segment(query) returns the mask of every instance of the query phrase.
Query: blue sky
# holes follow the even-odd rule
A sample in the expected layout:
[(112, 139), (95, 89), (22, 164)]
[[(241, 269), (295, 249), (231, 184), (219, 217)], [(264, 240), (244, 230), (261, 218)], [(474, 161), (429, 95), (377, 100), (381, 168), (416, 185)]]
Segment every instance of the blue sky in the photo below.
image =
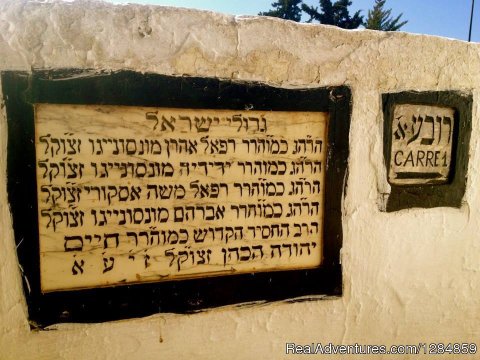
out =
[[(402, 31), (443, 36), (467, 41), (471, 6), (471, 0), (387, 0), (387, 8), (392, 8), (394, 16), (402, 12), (405, 19), (410, 21), (402, 29)], [(256, 15), (259, 11), (268, 11), (275, 0), (128, 0), (109, 0), (115, 3), (138, 3), (184, 7), (201, 9), (236, 15)], [(476, 0), (474, 22), (472, 33), (472, 41), (480, 42), (480, 1)], [(353, 0), (352, 11), (363, 10), (362, 14), (367, 15), (367, 10), (372, 7), (374, 0)], [(303, 0), (310, 5), (318, 6), (318, 0)]]

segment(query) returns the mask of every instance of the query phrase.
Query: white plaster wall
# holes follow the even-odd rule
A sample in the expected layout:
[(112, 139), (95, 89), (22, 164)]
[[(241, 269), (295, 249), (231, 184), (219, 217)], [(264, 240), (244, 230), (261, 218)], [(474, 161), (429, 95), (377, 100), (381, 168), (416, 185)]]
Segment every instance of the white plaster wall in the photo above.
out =
[[(0, 3), (0, 70), (23, 70), (67, 67), (109, 69), (127, 69), (177, 75), (192, 75), (260, 81), (283, 87), (312, 87), (347, 84), (353, 91), (348, 188), (344, 204), (344, 242), (342, 253), (344, 280), (344, 296), (338, 299), (291, 304), (280, 303), (242, 308), (228, 307), (194, 315), (159, 314), (148, 318), (90, 325), (68, 324), (50, 327), (52, 331), (31, 332), (28, 325), (6, 193), (6, 120), (2, 110), (0, 124), (0, 359), (226, 359), (280, 359), (285, 351), (285, 342), (308, 343), (415, 344), (423, 342), (480, 342), (480, 128), (478, 124), (480, 92), (480, 45), (446, 39), (408, 34), (342, 30), (334, 27), (299, 24), (268, 18), (228, 16), (191, 10), (137, 5), (118, 6), (95, 2), (4, 1)], [(462, 208), (415, 209), (391, 213), (380, 212), (378, 202), (381, 192), (387, 191), (383, 161), (381, 93), (408, 90), (452, 90), (465, 90), (474, 94), (473, 125), (466, 195)], [(370, 358), (365, 356), (321, 357), (331, 359)], [(385, 356), (391, 359), (427, 358)]]

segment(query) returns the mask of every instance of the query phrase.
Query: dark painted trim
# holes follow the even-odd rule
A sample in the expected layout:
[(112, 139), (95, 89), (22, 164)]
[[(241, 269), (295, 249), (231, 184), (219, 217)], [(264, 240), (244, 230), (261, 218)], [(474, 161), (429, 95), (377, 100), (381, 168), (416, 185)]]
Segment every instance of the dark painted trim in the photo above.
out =
[[(342, 295), (342, 273), (339, 256), (342, 243), (342, 201), (345, 191), (349, 145), (349, 132), (351, 108), (351, 93), (348, 87), (305, 89), (291, 89), (275, 88), (259, 83), (230, 81), (210, 78), (175, 77), (126, 71), (107, 73), (71, 69), (65, 70), (39, 71), (31, 73), (5, 72), (1, 74), (8, 121), (8, 193), (19, 260), (30, 286), (24, 285), (31, 327), (41, 327), (60, 322), (98, 322), (145, 316), (160, 312), (188, 313), (218, 306), (256, 301), (275, 301), (322, 294), (338, 296)], [(57, 292), (42, 294), (40, 289), (35, 150), (34, 141), (34, 118), (33, 107), (35, 103), (80, 104), (96, 104), (217, 109), (244, 109), (288, 111), (327, 111), (331, 114), (328, 132), (329, 145), (326, 169), (326, 184), (324, 242), (324, 263), (316, 269), (255, 273), (102, 288)]]
[(455, 109), (455, 123), (458, 125), (454, 128), (451, 167), (448, 183), (444, 184), (414, 185), (399, 185), (391, 184), (391, 192), (386, 203), (386, 211), (390, 212), (410, 208), (461, 207), (463, 197), (465, 192), (467, 176), (472, 117), (472, 95), (456, 91), (420, 92), (410, 91), (408, 92), (391, 93), (382, 95), (384, 119), (384, 156), (387, 175), (391, 158), (393, 112), (396, 104), (411, 104), (432, 105), (448, 107)]

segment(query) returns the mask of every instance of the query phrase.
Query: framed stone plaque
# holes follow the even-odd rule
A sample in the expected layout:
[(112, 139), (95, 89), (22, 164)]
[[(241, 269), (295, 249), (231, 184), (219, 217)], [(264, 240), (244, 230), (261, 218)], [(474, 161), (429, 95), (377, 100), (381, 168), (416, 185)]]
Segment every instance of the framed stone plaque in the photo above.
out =
[(346, 177), (350, 107), (350, 93), (347, 87), (312, 89), (281, 89), (260, 84), (203, 78), (175, 77), (130, 72), (100, 73), (67, 70), (28, 73), (6, 72), (2, 74), (9, 131), (8, 152), (8, 189), (18, 251), (32, 326), (43, 326), (58, 322), (95, 322), (142, 316), (158, 312), (191, 312), (217, 306), (255, 301), (275, 301), (321, 295), (341, 295), (342, 287), (339, 254), (342, 241), (341, 205)]
[(428, 208), (442, 206), (460, 207), (465, 190), (468, 161), (468, 149), (471, 130), (472, 95), (449, 91), (443, 92), (406, 92), (383, 95), (384, 115), (385, 157), (388, 181), (392, 189), (387, 202), (387, 212), (414, 207)]

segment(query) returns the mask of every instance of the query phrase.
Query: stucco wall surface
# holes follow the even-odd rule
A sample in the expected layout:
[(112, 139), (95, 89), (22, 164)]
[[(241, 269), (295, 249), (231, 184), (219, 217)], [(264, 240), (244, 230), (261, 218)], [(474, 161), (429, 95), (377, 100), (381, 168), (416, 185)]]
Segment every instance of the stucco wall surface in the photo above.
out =
[[(480, 92), (480, 45), (446, 39), (401, 33), (342, 30), (334, 27), (293, 23), (270, 18), (236, 17), (184, 9), (134, 5), (118, 6), (96, 2), (5, 1), (0, 3), (0, 70), (23, 70), (70, 67), (119, 70), (124, 69), (173, 75), (189, 75), (259, 81), (282, 87), (314, 87), (345, 84), (351, 87), (353, 96), (350, 139), (349, 177), (343, 212), (344, 239), (342, 253), (344, 295), (340, 298), (291, 304), (281, 303), (243, 307), (227, 307), (192, 315), (159, 314), (146, 318), (99, 324), (66, 324), (50, 327), (50, 331), (30, 332), (17, 259), (6, 190), (7, 125), (3, 109), (0, 119), (0, 359), (223, 359), (282, 358), (286, 342), (308, 344), (314, 342), (341, 344), (412, 344), (435, 342), (480, 342), (480, 128), (478, 124)], [(461, 208), (412, 209), (389, 213), (380, 211), (382, 194), (389, 191), (383, 159), (383, 120), (380, 94), (404, 90), (460, 90), (473, 94), (473, 123), (466, 195)], [(426, 356), (378, 356), (371, 359), (418, 359)], [(317, 356), (330, 359), (365, 359), (365, 356)]]

